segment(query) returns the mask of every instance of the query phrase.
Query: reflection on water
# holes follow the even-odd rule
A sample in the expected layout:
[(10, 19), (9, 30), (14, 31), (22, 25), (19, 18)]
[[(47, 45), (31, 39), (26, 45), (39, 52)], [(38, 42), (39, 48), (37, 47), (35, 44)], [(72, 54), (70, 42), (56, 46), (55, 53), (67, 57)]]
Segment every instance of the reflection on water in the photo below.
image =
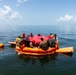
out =
[(73, 53), (71, 52), (69, 53), (61, 53), (61, 54), (66, 56), (67, 57), (72, 57)]
[[(26, 55), (19, 55), (19, 59), (23, 60), (25, 63), (32, 63), (32, 65), (35, 65), (38, 61), (43, 68), (46, 64), (50, 63), (52, 64), (56, 64), (55, 63), (58, 57), (58, 53), (55, 53), (51, 55), (39, 56)], [(62, 55), (68, 57), (72, 57), (73, 53), (61, 53)]]
[(2, 48), (0, 48), (0, 52), (4, 52), (4, 47)]
[(23, 60), (27, 63), (31, 62), (33, 65), (36, 64), (36, 60), (37, 62), (38, 60), (41, 65), (42, 66), (43, 66), (48, 63), (51, 62), (53, 64), (54, 64), (56, 59), (57, 59), (58, 55), (58, 53), (55, 53), (55, 54), (43, 56), (37, 56), (25, 55), (19, 55), (19, 58)]
[[(25, 63), (30, 63), (34, 65), (38, 63), (36, 62), (39, 62), (41, 66), (44, 66), (49, 63), (54, 64), (55, 64), (55, 63), (58, 58), (58, 54), (62, 54), (60, 55), (67, 57), (72, 57), (73, 53), (55, 53), (51, 55), (40, 56), (28, 55), (17, 55), (19, 59), (23, 60)], [(16, 48), (15, 47), (14, 45), (10, 45), (9, 47), (11, 51), (12, 48), (12, 50)]]
[(7, 47), (11, 48), (15, 48), (17, 46), (13, 44), (12, 44)]

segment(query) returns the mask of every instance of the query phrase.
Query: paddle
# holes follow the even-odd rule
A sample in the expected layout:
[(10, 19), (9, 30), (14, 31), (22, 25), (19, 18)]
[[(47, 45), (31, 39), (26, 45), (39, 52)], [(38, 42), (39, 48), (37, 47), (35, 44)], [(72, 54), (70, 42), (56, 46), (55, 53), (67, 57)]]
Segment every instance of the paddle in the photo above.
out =
[(16, 42), (8, 42), (8, 44), (15, 45), (16, 45)]
[(72, 47), (67, 47), (63, 48), (60, 48), (55, 51), (58, 53), (73, 53), (74, 52), (74, 48)]

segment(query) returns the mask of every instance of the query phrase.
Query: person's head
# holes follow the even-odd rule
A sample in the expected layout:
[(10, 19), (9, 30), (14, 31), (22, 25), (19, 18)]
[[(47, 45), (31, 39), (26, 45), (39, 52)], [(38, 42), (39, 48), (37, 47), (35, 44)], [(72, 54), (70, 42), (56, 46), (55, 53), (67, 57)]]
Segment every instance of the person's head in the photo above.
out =
[(55, 33), (54, 36), (56, 40), (57, 35)]
[(30, 34), (31, 38), (33, 35), (31, 32)]
[(41, 39), (40, 37), (41, 41), (45, 40), (41, 37)]
[(52, 35), (52, 33), (49, 34)]
[(38, 36), (41, 36), (39, 33)]
[(55, 37), (58, 35), (54, 34)]
[(25, 36), (25, 33), (22, 33), (21, 37), (24, 38), (25, 38), (26, 34)]
[(18, 36), (18, 38), (21, 38), (21, 36)]
[(54, 35), (52, 34), (50, 34), (50, 38), (53, 38)]

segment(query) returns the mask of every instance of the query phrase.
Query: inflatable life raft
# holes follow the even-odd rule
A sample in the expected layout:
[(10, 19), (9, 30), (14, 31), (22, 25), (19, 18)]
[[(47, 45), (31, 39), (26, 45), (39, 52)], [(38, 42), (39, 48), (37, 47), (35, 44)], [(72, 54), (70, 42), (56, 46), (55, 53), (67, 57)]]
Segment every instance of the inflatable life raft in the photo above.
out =
[(35, 55), (35, 56), (39, 55), (37, 56), (42, 55), (48, 55), (56, 53), (64, 53), (69, 54), (67, 53), (72, 54), (74, 53), (74, 48), (72, 47), (67, 47), (56, 49), (58, 48), (50, 48), (50, 46), (48, 50), (46, 50), (46, 51), (39, 48), (35, 48), (25, 47), (22, 49), (20, 47), (16, 46), (16, 52), (21, 55)]
[(45, 55), (54, 54), (54, 53), (57, 49), (58, 48), (58, 44), (56, 44), (56, 46), (51, 48), (50, 46), (47, 50), (44, 50), (40, 48), (36, 47), (32, 48), (28, 47), (21, 48), (18, 46), (16, 46), (16, 52), (21, 55), (21, 54), (32, 55)]
[(0, 43), (0, 48), (3, 48), (4, 46), (4, 44)]

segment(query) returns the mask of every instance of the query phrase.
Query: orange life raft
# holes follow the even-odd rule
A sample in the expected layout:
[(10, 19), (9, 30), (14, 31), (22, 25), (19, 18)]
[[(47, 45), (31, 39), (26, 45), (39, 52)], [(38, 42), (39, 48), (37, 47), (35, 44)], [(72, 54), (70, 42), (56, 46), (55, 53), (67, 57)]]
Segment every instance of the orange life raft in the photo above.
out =
[(58, 48), (58, 44), (56, 44), (56, 46), (51, 48), (50, 46), (47, 50), (43, 50), (40, 48), (36, 47), (32, 48), (28, 47), (24, 47), (23, 49), (18, 46), (16, 46), (16, 52), (20, 54), (33, 55), (45, 55), (54, 54), (54, 53), (57, 49)]

